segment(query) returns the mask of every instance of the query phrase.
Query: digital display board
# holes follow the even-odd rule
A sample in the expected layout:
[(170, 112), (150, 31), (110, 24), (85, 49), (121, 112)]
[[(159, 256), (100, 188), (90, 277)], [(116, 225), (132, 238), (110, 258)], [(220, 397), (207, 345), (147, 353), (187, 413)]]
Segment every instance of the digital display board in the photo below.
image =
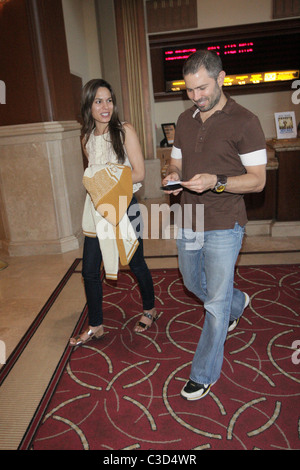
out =
[(205, 49), (215, 51), (221, 58), (226, 75), (224, 86), (239, 86), (247, 84), (255, 84), (278, 81), (294, 80), (299, 77), (300, 61), (300, 34), (293, 34), (291, 35), (282, 35), (267, 37), (256, 37), (244, 39), (224, 41), (217, 41), (213, 43), (199, 44), (181, 47), (166, 48), (163, 50), (164, 62), (164, 75), (166, 91), (177, 91), (184, 88), (184, 83), (182, 75), (182, 67), (186, 59), (195, 51), (201, 49)]
[[(225, 78), (223, 86), (239, 86), (249, 84), (256, 84), (277, 82), (294, 80), (299, 78), (300, 74), (299, 70), (290, 70), (288, 71), (274, 71), (270, 72), (262, 73), (227, 75)], [(166, 91), (173, 92), (180, 91), (185, 89), (185, 80), (175, 80), (166, 82)]]

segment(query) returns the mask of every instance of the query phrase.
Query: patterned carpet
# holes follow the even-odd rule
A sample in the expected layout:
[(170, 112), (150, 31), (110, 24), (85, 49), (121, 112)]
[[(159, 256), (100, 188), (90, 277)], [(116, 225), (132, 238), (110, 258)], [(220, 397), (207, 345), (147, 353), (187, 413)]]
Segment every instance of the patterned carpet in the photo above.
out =
[[(298, 349), (300, 345), (300, 265), (272, 266), (239, 267), (236, 272), (235, 284), (250, 296), (250, 303), (236, 329), (227, 337), (222, 375), (205, 399), (188, 403), (178, 395), (189, 374), (191, 361), (201, 332), (204, 313), (202, 305), (185, 290), (177, 269), (153, 270), (157, 308), (160, 313), (159, 319), (147, 333), (136, 335), (131, 331), (140, 314), (140, 298), (138, 288), (130, 272), (122, 271), (117, 282), (105, 282), (104, 290), (105, 328), (107, 334), (100, 340), (94, 340), (74, 350), (67, 348), (22, 442), (21, 449), (45, 450), (152, 450), (197, 450), (201, 449), (224, 450), (282, 450), (299, 449), (300, 412), (300, 356)], [(78, 327), (78, 332), (84, 325), (87, 312), (84, 308)]]

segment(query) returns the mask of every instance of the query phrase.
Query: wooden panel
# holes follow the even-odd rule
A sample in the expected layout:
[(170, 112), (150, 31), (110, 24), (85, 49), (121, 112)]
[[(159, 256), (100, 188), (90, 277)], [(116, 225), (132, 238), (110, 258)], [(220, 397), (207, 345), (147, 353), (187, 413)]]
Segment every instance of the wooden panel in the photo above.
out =
[(291, 17), (300, 16), (300, 0), (273, 0), (273, 18), (286, 18)]
[(148, 32), (151, 33), (170, 31), (178, 29), (189, 29), (197, 27), (197, 0), (148, 0), (146, 3)]
[(156, 149), (156, 158), (160, 160), (161, 164), (161, 176), (164, 177), (166, 176), (166, 171), (168, 167), (170, 162), (171, 152), (172, 148), (170, 147), (160, 147)]
[(75, 117), (75, 113), (72, 95), (72, 85), (69, 65), (63, 13), (62, 4), (62, 0), (27, 0), (28, 12), (31, 22), (32, 29), (33, 49), (32, 51), (35, 59), (39, 87), (43, 87), (40, 92), (44, 97), (44, 101), (46, 106), (44, 120), (50, 121), (61, 120), (73, 120)]
[(275, 219), (276, 215), (276, 194), (277, 174), (277, 170), (267, 170), (266, 183), (265, 187), (263, 191), (259, 193), (249, 193), (244, 195), (244, 198), (247, 211), (248, 220), (271, 220)]
[(291, 221), (300, 220), (300, 186), (299, 182), (300, 168), (300, 150), (295, 150), (291, 151), (275, 152), (279, 162), (278, 177), (277, 210), (277, 221)]
[(2, 7), (0, 14), (0, 42), (1, 78), (6, 84), (7, 95), (6, 104), (0, 106), (0, 125), (13, 125), (56, 120), (75, 120), (75, 114), (72, 95), (72, 87), (68, 61), (67, 49), (61, 0), (12, 0)]
[(40, 110), (38, 97), (36, 92), (37, 86), (34, 63), (32, 55), (32, 48), (29, 33), (29, 28), (27, 17), (26, 3), (22, 0), (15, 0), (8, 3), (1, 8), (0, 15), (0, 61), (1, 79), (6, 83), (6, 104), (0, 106), (0, 125), (6, 125), (36, 122), (42, 121)]

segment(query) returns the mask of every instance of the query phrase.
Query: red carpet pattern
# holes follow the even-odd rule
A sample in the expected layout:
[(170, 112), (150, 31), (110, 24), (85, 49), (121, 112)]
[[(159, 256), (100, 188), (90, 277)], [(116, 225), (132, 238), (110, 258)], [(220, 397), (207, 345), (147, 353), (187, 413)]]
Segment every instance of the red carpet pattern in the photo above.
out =
[(299, 449), (300, 371), (300, 321), (300, 266), (272, 266), (239, 267), (236, 272), (236, 286), (250, 295), (250, 303), (236, 329), (227, 336), (222, 374), (208, 396), (199, 401), (189, 402), (180, 397), (180, 391), (189, 376), (191, 361), (202, 329), (204, 313), (202, 305), (185, 290), (179, 273), (176, 269), (152, 271), (155, 288), (157, 309), (160, 315), (158, 320), (148, 332), (137, 335), (132, 332), (141, 311), (140, 293), (133, 277), (128, 271), (122, 271), (117, 282), (104, 283), (105, 338), (94, 340), (72, 352), (42, 419), (30, 447), (35, 450), (43, 449), (128, 450), (198, 450), (202, 449), (223, 450), (280, 450)]

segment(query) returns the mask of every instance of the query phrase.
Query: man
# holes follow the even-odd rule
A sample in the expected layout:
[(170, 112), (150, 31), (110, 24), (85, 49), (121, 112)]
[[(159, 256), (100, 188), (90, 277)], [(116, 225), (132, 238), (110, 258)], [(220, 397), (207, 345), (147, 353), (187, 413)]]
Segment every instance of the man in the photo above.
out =
[[(167, 193), (176, 195), (181, 192), (181, 208), (192, 207), (193, 220), (190, 227), (183, 226), (179, 230), (177, 242), (179, 266), (186, 287), (204, 303), (205, 313), (204, 325), (191, 367), (190, 379), (180, 393), (186, 400), (196, 400), (202, 398), (209, 393), (210, 388), (219, 378), (223, 362), (224, 344), (228, 330), (233, 331), (249, 302), (249, 296), (234, 287), (234, 269), (241, 246), (247, 217), (242, 194), (262, 191), (265, 185), (267, 160), (264, 135), (257, 117), (237, 103), (223, 92), (222, 86), (225, 76), (220, 58), (216, 53), (204, 50), (196, 52), (189, 57), (183, 67), (183, 75), (185, 80), (187, 95), (194, 105), (179, 116), (170, 163), (163, 185), (167, 185), (168, 181), (181, 181), (181, 188), (173, 190), (168, 188)], [(204, 228), (202, 232), (197, 230), (197, 213), (196, 208), (200, 205), (204, 205)]]

